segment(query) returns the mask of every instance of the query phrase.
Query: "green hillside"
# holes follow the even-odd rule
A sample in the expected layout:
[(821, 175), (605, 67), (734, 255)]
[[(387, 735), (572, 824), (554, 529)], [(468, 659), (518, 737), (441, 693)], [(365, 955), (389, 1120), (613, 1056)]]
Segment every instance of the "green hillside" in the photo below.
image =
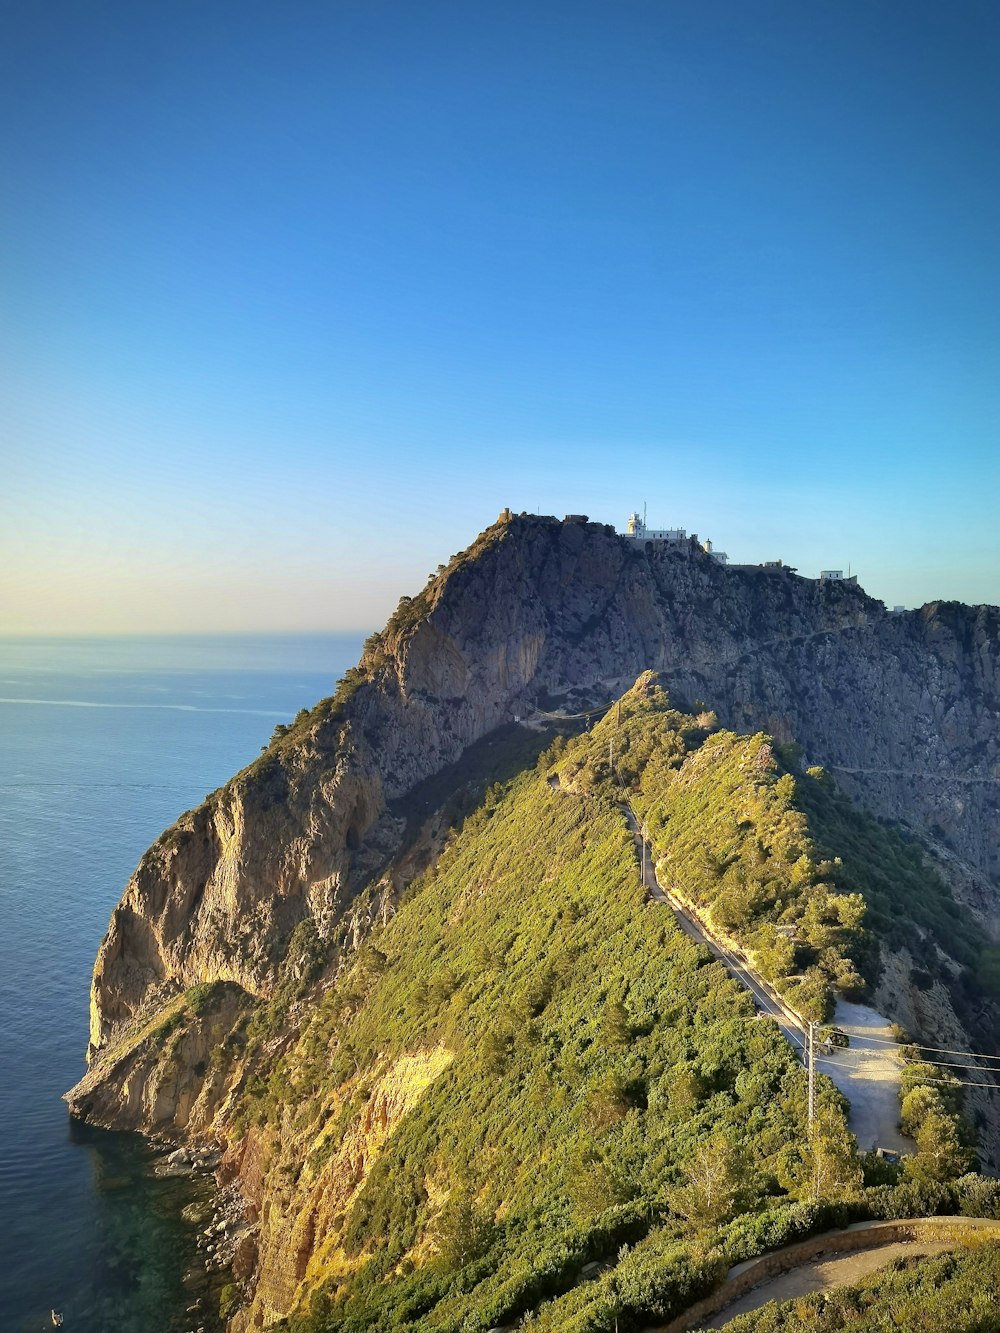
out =
[[(752, 956), (759, 969), (802, 1015), (819, 1021), (830, 1016), (835, 994), (858, 999), (879, 977), (879, 942), (908, 949), (915, 960), (918, 986), (942, 980), (959, 1012), (990, 989), (987, 978), (994, 951), (985, 946), (981, 927), (956, 900), (908, 830), (876, 821), (844, 796), (821, 767), (801, 771), (796, 745), (778, 746), (764, 733), (744, 737), (718, 728), (714, 713), (703, 711), (693, 717), (671, 710), (663, 690), (650, 682), (642, 710), (627, 701), (609, 713), (565, 766), (570, 778), (578, 770), (610, 797), (626, 798), (648, 829), (662, 883), (698, 908), (718, 934), (731, 936)], [(608, 769), (612, 750), (615, 772)]]
[[(646, 901), (607, 752), (614, 731), (618, 774), (649, 824), (669, 882), (743, 941), (801, 1008), (825, 1014), (833, 988), (859, 991), (878, 954), (844, 866), (818, 850), (794, 777), (781, 771), (768, 738), (719, 732), (712, 716), (678, 714), (649, 676), (592, 732), (554, 744), (533, 769), (489, 793), (385, 924), (378, 926), (333, 986), (322, 980), (323, 950), (301, 930), (277, 995), (256, 1013), (245, 1036), (257, 1066), (243, 1093), (235, 1126), (253, 1138), (269, 1179), (267, 1231), (273, 1248), (300, 1247), (303, 1256), (289, 1330), (488, 1329), (530, 1314), (539, 1328), (622, 1329), (676, 1313), (713, 1283), (730, 1262), (845, 1217), (932, 1208), (937, 1196), (863, 1194), (862, 1172), (836, 1090), (820, 1079), (820, 1111), (811, 1143), (807, 1135), (805, 1074), (773, 1023), (756, 1017), (749, 997), (708, 954), (679, 931), (668, 908)], [(815, 1178), (836, 1209), (808, 1203)]]

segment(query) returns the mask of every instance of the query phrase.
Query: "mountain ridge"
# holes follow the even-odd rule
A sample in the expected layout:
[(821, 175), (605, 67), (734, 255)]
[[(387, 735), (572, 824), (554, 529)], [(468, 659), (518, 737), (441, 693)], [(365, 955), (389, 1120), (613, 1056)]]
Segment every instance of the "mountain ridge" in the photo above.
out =
[(1000, 928), (999, 896), (989, 878), (1000, 870), (1000, 812), (995, 793), (1000, 765), (1000, 610), (934, 602), (916, 612), (892, 614), (854, 585), (808, 581), (788, 571), (726, 569), (695, 544), (637, 543), (602, 525), (514, 515), (498, 522), (398, 608), (332, 697), (281, 732), (264, 755), (165, 833), (143, 858), (114, 915), (99, 954), (92, 992), (91, 1054), (165, 993), (200, 982), (230, 979), (254, 995), (268, 992), (291, 930), (303, 918), (315, 919), (324, 935), (345, 929), (354, 897), (400, 850), (404, 828), (389, 806), (512, 716), (612, 698), (647, 668), (659, 671), (678, 700), (706, 699), (727, 725), (797, 742), (878, 815), (905, 820), (951, 846), (958, 889), (994, 935)]

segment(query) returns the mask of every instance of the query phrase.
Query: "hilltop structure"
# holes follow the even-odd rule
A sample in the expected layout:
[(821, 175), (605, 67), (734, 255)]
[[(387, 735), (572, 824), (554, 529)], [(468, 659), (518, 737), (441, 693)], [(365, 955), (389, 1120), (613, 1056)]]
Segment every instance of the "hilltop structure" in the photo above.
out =
[[(698, 540), (697, 534), (688, 535), (684, 528), (654, 529), (648, 528), (645, 521), (636, 511), (629, 516), (624, 536), (640, 543), (660, 542), (677, 545), (689, 540), (697, 544)], [(701, 549), (722, 565), (728, 564), (728, 555), (724, 552), (714, 550), (711, 540), (707, 540), (701, 544)]]
[[(629, 516), (624, 534), (619, 534), (630, 540), (645, 546), (656, 543), (671, 546), (678, 546), (691, 541), (720, 565), (729, 565), (729, 558), (726, 552), (716, 550), (711, 540), (700, 542), (696, 533), (688, 534), (684, 528), (651, 529), (647, 526), (645, 516), (633, 511)], [(761, 570), (786, 573), (797, 573), (796, 568), (786, 564), (780, 559), (754, 564), (735, 564), (730, 567), (744, 572)], [(820, 583), (838, 582), (854, 586), (858, 586), (858, 578), (856, 574), (845, 576), (842, 570), (821, 570), (818, 577)], [(566, 515), (566, 521), (586, 522), (586, 516)]]

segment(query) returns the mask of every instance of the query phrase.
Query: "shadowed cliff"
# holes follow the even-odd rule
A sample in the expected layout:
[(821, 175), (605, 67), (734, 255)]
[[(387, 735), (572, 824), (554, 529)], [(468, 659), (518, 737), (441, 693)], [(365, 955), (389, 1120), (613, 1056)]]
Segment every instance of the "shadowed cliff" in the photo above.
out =
[(806, 580), (786, 571), (724, 568), (693, 544), (642, 546), (602, 526), (522, 516), (497, 523), (397, 610), (337, 692), (274, 740), (267, 753), (165, 833), (143, 858), (113, 916), (97, 960), (92, 993), (91, 1056), (182, 989), (204, 982), (231, 981), (252, 995), (268, 994), (295, 924), (310, 917), (324, 937), (356, 940), (398, 887), (408, 825), (400, 805), (414, 788), (460, 758), (468, 747), (514, 717), (559, 710), (571, 713), (615, 698), (645, 668), (660, 671), (673, 698), (715, 708), (723, 725), (798, 741), (810, 763), (823, 764), (871, 810), (930, 832), (954, 859), (972, 904), (995, 929), (1000, 920), (994, 876), (1000, 871), (998, 785), (1000, 770), (1000, 611), (946, 603), (895, 616), (855, 586)]

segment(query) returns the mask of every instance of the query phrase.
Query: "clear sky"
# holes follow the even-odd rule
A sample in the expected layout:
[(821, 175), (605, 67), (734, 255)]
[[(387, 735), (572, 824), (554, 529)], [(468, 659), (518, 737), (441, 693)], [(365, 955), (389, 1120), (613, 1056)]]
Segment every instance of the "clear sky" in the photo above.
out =
[(1000, 602), (1000, 5), (991, 0), (323, 0), (87, 0), (7, 5), (0, 54), (0, 628), (23, 633), (372, 627), (502, 508), (582, 513), (619, 525), (646, 500), (651, 525), (686, 525), (742, 561), (783, 557), (806, 573), (851, 564), (872, 594), (911, 606), (938, 597)]

